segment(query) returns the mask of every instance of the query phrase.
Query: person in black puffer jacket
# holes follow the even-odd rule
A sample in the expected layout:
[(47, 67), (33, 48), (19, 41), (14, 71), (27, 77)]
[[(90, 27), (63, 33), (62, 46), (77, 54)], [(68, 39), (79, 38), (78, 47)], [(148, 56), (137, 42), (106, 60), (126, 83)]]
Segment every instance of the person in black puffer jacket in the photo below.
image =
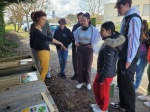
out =
[(122, 49), (122, 45), (125, 41), (125, 37), (121, 35), (118, 34), (120, 33), (115, 32), (115, 26), (113, 22), (109, 21), (102, 24), (101, 29), (101, 35), (104, 41), (104, 42), (101, 47), (98, 55), (97, 66), (97, 72), (93, 85), (94, 95), (95, 93), (96, 104), (92, 104), (91, 107), (92, 107), (94, 112), (103, 111), (107, 112), (109, 104), (109, 103), (110, 85), (113, 79), (113, 78), (116, 74), (116, 66), (118, 55), (118, 54), (121, 50)]

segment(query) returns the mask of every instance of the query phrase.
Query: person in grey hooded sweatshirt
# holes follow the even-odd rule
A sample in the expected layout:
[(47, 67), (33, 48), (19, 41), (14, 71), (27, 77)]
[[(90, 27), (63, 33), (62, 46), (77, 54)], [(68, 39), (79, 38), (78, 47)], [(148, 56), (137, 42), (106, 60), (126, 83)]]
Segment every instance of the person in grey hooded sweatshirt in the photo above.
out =
[(117, 66), (117, 79), (119, 90), (119, 96), (120, 102), (116, 104), (117, 103), (111, 103), (111, 106), (114, 108), (119, 108), (123, 109), (127, 112), (135, 112), (135, 91), (133, 83), (134, 79), (134, 76), (139, 55), (141, 42), (142, 32), (142, 20), (140, 16), (139, 17), (139, 12), (135, 7), (131, 8), (132, 2), (132, 0), (117, 0), (116, 7), (120, 15), (124, 15), (120, 31), (121, 34), (125, 36), (126, 40), (123, 46), (123, 48), (119, 54), (119, 58)]

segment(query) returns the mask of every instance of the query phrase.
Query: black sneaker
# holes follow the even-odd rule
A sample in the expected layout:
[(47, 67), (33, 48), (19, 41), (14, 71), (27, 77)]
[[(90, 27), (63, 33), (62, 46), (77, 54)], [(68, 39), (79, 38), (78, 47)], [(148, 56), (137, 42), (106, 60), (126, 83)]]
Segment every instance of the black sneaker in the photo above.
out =
[(61, 77), (62, 74), (60, 73), (59, 72), (57, 76), (60, 77)]
[(115, 109), (120, 109), (124, 111), (126, 110), (119, 105), (121, 104), (115, 103), (110, 103), (110, 106)]
[(66, 77), (66, 76), (63, 72), (63, 74), (61, 74), (61, 76), (64, 80)]
[(75, 73), (73, 77), (71, 77), (71, 81), (72, 80), (78, 79), (76, 78), (78, 77)]
[(117, 85), (114, 87), (119, 90), (119, 86)]

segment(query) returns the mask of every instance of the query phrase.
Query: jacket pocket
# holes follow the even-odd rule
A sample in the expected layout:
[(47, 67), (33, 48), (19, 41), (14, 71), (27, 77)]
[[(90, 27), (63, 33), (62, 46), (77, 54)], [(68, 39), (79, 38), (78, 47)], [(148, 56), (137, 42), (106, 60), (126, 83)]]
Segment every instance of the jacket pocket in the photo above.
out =
[(130, 66), (126, 69), (126, 73), (129, 74), (135, 74), (137, 62), (138, 60), (138, 58), (134, 58)]

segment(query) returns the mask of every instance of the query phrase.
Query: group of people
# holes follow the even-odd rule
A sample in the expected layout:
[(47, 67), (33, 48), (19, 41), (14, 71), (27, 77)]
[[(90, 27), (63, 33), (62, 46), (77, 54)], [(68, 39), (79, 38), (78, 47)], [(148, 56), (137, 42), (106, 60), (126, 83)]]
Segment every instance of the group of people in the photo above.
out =
[[(53, 38), (46, 21), (46, 14), (42, 11), (38, 11), (31, 14), (31, 17), (33, 21), (30, 31), (30, 45), (32, 52), (34, 58), (42, 79), (44, 81), (49, 69), (50, 53), (49, 42), (55, 43), (57, 51), (59, 60), (60, 68), (59, 77), (66, 78), (65, 71), (68, 55), (68, 45), (72, 42), (72, 59), (74, 71), (74, 75), (70, 78), (73, 80), (78, 79), (78, 83), (76, 88), (79, 89), (86, 84), (87, 89), (91, 90), (90, 78), (92, 62), (93, 62), (93, 53), (96, 48), (96, 44), (100, 41), (101, 37), (104, 41), (100, 49), (98, 54), (97, 67), (97, 71), (93, 85), (93, 89), (95, 97), (96, 104), (91, 104), (91, 108), (92, 108), (94, 112), (107, 112), (109, 105), (110, 85), (117, 72), (117, 81), (119, 89), (119, 103), (110, 103), (113, 108), (120, 108), (128, 112), (135, 112), (135, 94), (140, 84), (143, 73), (148, 61), (149, 64), (148, 69), (148, 80), (149, 78), (148, 92), (146, 96), (138, 96), (139, 99), (144, 100), (149, 100), (149, 101), (143, 103), (150, 108), (150, 50), (149, 44), (150, 42), (148, 38), (150, 38), (150, 31), (148, 31), (148, 25), (146, 20), (142, 20), (139, 14), (139, 12), (135, 7), (131, 8), (132, 4), (132, 0), (117, 0), (116, 7), (119, 14), (124, 16), (121, 26), (120, 33), (115, 31), (115, 26), (112, 21), (108, 21), (102, 24), (100, 34), (98, 31), (91, 23), (90, 18), (90, 14), (81, 12), (77, 14), (78, 23), (73, 26), (72, 33), (66, 26), (66, 20), (62, 17), (58, 22), (60, 26), (55, 32)], [(134, 75), (136, 71), (136, 77), (134, 83)]]

